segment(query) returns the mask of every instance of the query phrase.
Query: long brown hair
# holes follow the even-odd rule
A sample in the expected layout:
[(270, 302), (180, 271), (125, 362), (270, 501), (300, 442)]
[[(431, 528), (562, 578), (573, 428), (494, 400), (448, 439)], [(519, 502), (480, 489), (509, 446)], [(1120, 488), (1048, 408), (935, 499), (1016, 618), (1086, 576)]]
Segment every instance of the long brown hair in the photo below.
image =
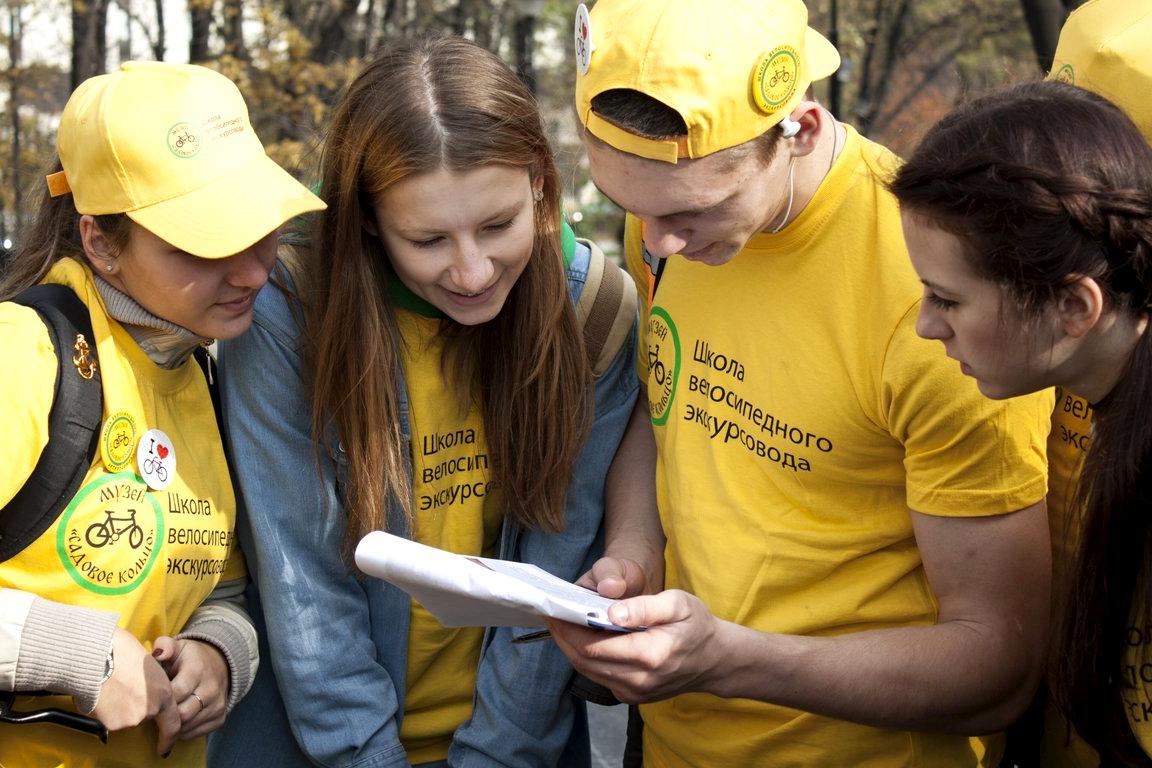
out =
[[(1152, 149), (1122, 110), (1092, 93), (1054, 82), (1021, 85), (977, 100), (958, 110), (933, 128), (890, 186), (904, 208), (933, 221), (959, 237), (974, 271), (1003, 287), (1025, 316), (1034, 318), (1057, 302), (1070, 275), (1092, 276), (1101, 287), (1108, 309), (1135, 322), (1148, 312), (1152, 294)], [(1071, 593), (1064, 602), (1052, 690), (1080, 734), (1105, 756), (1126, 761), (1134, 752), (1121, 697), (1121, 660), (1135, 600), (1148, 603), (1149, 567), (1152, 497), (1152, 331), (1141, 336), (1117, 385), (1095, 408), (1095, 432), (1087, 455), (1074, 509), (1084, 509), (1084, 528)]]
[(501, 488), (507, 515), (523, 526), (559, 530), (563, 527), (565, 493), (590, 420), (591, 375), (568, 295), (560, 245), (559, 182), (535, 100), (506, 64), (493, 54), (461, 38), (439, 37), (414, 41), (384, 51), (361, 70), (335, 111), (323, 154), (321, 194), (329, 209), (318, 217), (301, 286), (306, 335), (306, 359), (312, 387), (313, 434), (319, 445), (333, 425), (349, 464), (344, 500), (348, 520), (347, 547), (371, 530), (386, 528), (386, 501), (398, 500), (411, 522), (411, 482), (403, 453), (396, 385), (400, 354), (394, 311), (388, 299), (388, 282), (395, 280), (384, 245), (364, 224), (374, 222), (373, 199), (403, 178), (443, 168), (460, 171), (497, 163), (527, 170), (531, 179), (543, 183), (543, 199), (534, 206), (535, 242), (528, 262), (497, 318), (473, 328), (442, 320), (446, 340), (445, 375), (465, 397), (477, 397), (482, 411), (493, 475)]
[[(55, 262), (63, 258), (72, 258), (85, 266), (89, 266), (80, 237), (79, 224), (80, 214), (76, 211), (71, 195), (51, 197), (46, 186), (41, 193), (36, 214), (30, 226), (21, 235), (16, 248), (4, 264), (0, 277), (0, 301), (8, 301), (25, 289), (40, 282)], [(93, 217), (97, 226), (108, 239), (113, 249), (122, 251), (129, 241), (132, 221), (124, 214), (107, 214)], [(58, 160), (50, 173), (63, 170)]]

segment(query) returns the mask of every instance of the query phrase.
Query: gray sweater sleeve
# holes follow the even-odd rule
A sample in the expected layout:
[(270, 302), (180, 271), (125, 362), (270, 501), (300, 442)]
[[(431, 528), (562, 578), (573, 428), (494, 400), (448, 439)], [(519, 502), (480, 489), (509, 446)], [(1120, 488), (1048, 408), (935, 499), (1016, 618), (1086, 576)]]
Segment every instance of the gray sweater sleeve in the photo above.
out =
[(0, 675), (4, 689), (21, 691), (42, 690), (73, 696), (78, 711), (88, 715), (96, 706), (119, 614), (59, 603), (14, 590), (0, 590), (0, 607), (5, 615), (5, 630), (0, 635), (0, 669), (11, 669), (11, 675)]
[(236, 579), (220, 582), (212, 593), (190, 618), (178, 638), (200, 640), (211, 644), (224, 655), (230, 670), (230, 688), (227, 706), (229, 710), (249, 691), (258, 666), (258, 650), (256, 634), (251, 620), (246, 612), (246, 606), (243, 591), (248, 579)]

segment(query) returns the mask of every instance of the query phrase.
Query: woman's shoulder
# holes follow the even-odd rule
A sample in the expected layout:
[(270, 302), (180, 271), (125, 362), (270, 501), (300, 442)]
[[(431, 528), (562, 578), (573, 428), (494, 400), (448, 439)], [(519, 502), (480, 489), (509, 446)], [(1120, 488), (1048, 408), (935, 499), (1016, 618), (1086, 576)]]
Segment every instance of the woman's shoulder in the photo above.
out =
[(12, 301), (0, 302), (0, 358), (6, 361), (5, 369), (20, 373), (21, 377), (30, 370), (46, 368), (54, 378), (57, 358), (48, 329), (35, 309)]
[(268, 282), (260, 291), (256, 299), (253, 312), (253, 321), (254, 325), (270, 333), (283, 343), (294, 347), (301, 331), (302, 308), (298, 296), (294, 271), (284, 260), (282, 248), (280, 257), (270, 274)]
[(573, 303), (577, 303), (588, 280), (589, 270), (592, 260), (594, 247), (598, 253), (600, 249), (588, 240), (576, 239), (572, 257), (566, 265), (566, 274), (570, 297)]
[(0, 484), (0, 506), (7, 503), (31, 473), (48, 438), (48, 418), (55, 395), (57, 356), (47, 329), (35, 310), (12, 302), (2, 302), (0, 306), (0, 358), (6, 362), (0, 369), (0, 394), (5, 414), (5, 439), (0, 447), (0, 462), (5, 467)]

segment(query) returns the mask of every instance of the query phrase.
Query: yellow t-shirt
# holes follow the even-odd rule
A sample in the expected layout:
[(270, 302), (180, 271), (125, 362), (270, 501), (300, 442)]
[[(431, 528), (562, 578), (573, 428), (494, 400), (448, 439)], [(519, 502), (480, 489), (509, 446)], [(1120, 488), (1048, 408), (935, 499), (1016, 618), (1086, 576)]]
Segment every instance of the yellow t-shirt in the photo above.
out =
[(1138, 598), (1147, 594), (1146, 580), (1142, 580), (1135, 594), (1139, 597), (1134, 600), (1132, 624), (1128, 629), (1121, 675), (1121, 694), (1129, 722), (1139, 744), (1147, 756), (1152, 756), (1152, 623), (1147, 600)]
[[(108, 317), (88, 269), (67, 258), (54, 265), (44, 281), (71, 286), (90, 310), (102, 379), (105, 419), (117, 418), (121, 428), (100, 436), (115, 460), (127, 458), (124, 468), (109, 472), (98, 453), (77, 494), (55, 523), (27, 548), (0, 566), (0, 587), (24, 590), (50, 600), (119, 613), (119, 626), (134, 634), (147, 648), (159, 635), (176, 635), (221, 579), (242, 578), (245, 567), (234, 542), (235, 502), (209, 392), (196, 362), (190, 359), (174, 371), (158, 368), (117, 322)], [(6, 403), (5, 439), (0, 444), (0, 505), (7, 503), (30, 475), (48, 438), (47, 423), (57, 362), (46, 328), (33, 309), (3, 302), (0, 313), (0, 392)], [(93, 737), (54, 725), (0, 726), (0, 766), (30, 768), (45, 766), (203, 766), (205, 740), (179, 741), (167, 761), (155, 755), (157, 732), (151, 721), (139, 728), (112, 733), (106, 746)], [(170, 438), (176, 459), (167, 489), (151, 490), (136, 473), (135, 447), (146, 431), (159, 428)], [(70, 696), (17, 700), (20, 710), (50, 706), (75, 711)]]
[[(694, 593), (720, 618), (767, 632), (823, 636), (936, 622), (938, 613), (916, 546), (909, 509), (941, 516), (982, 516), (1012, 512), (1042, 500), (1046, 487), (1044, 442), (1052, 409), (1051, 392), (1000, 403), (985, 399), (937, 344), (918, 339), (914, 326), (922, 291), (904, 247), (897, 206), (880, 181), (898, 161), (850, 129), (844, 152), (810, 204), (787, 229), (776, 235), (756, 235), (730, 263), (716, 268), (674, 257), (667, 262), (643, 331), (640, 352), (658, 450), (657, 490), (662, 526), (667, 535), (666, 586)], [(960, 736), (878, 729), (750, 700), (691, 693), (643, 707), (645, 764), (653, 768), (692, 766), (980, 766), (983, 746)], [(648, 284), (636, 220), (629, 220), (626, 257), (639, 286)]]
[[(1079, 513), (1073, 504), (1084, 459), (1091, 440), (1092, 408), (1085, 399), (1058, 388), (1047, 447), (1049, 467), (1049, 487), (1047, 498), (1053, 557), (1053, 596), (1056, 601), (1067, 595), (1082, 524)], [(1049, 697), (1046, 704), (1042, 764), (1054, 768), (1094, 768), (1100, 763), (1097, 753), (1071, 730), (1067, 721)]]
[(1091, 442), (1092, 424), (1092, 408), (1084, 398), (1058, 388), (1047, 447), (1049, 466), (1049, 486), (1047, 501), (1053, 551), (1053, 592), (1066, 589), (1079, 541), (1079, 534), (1082, 524), (1079, 513), (1072, 506), (1086, 453)]
[[(1083, 524), (1080, 513), (1072, 504), (1092, 437), (1093, 410), (1084, 398), (1058, 390), (1048, 445), (1050, 474), (1048, 501), (1054, 560), (1054, 588), (1066, 595)], [(1152, 625), (1149, 621), (1146, 587), (1138, 587), (1135, 592), (1120, 673), (1122, 697), (1129, 723), (1138, 742), (1147, 755), (1152, 756)], [(1055, 768), (1085, 768), (1097, 766), (1099, 759), (1095, 751), (1073, 732), (1069, 740), (1068, 723), (1050, 702), (1046, 718), (1043, 764)]]
[[(464, 414), (454, 389), (445, 382), (441, 367), (442, 337), (438, 334), (440, 320), (400, 309), (397, 314), (403, 345), (403, 362), (408, 387), (413, 469), (414, 538), (421, 543), (459, 553), (490, 556), (495, 553), (503, 520), (499, 494), (493, 486), (481, 415), (474, 401)], [(411, 764), (445, 759), (455, 730), (470, 717), (483, 628), (445, 628), (416, 601), (412, 601), (406, 677), (407, 681), (403, 719), (400, 736)]]

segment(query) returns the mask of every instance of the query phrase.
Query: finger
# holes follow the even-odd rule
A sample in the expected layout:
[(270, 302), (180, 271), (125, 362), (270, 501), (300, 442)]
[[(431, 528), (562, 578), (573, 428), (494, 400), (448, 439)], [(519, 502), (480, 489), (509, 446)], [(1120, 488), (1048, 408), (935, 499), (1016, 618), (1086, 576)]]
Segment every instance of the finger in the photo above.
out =
[(223, 723), (224, 719), (220, 718), (215, 720), (189, 724), (181, 731), (180, 739), (185, 740), (191, 740), (206, 736), (219, 728)]
[(593, 630), (573, 623), (550, 618), (546, 620), (553, 641), (560, 645), (562, 652), (565, 648), (578, 653), (580, 649), (602, 637), (604, 633), (597, 630)]
[(181, 739), (193, 738), (190, 734), (202, 734), (217, 729), (222, 723), (227, 710), (224, 691), (213, 687), (209, 680), (203, 687), (190, 693), (181, 707), (182, 715), (186, 710), (191, 710), (191, 716), (184, 718), (181, 730)]
[[(187, 739), (195, 736), (204, 734), (216, 729), (222, 725), (226, 711), (226, 702), (222, 696), (210, 694), (206, 692), (197, 692), (189, 696), (195, 711), (193, 716), (183, 722), (181, 733), (181, 738)], [(203, 707), (197, 700), (197, 696), (203, 703)]]
[(180, 733), (182, 721), (179, 709), (174, 701), (169, 701), (156, 716), (155, 721), (158, 729), (157, 754), (165, 756), (171, 751)]
[(585, 645), (584, 638), (578, 637), (585, 631), (574, 625), (568, 625), (573, 631), (560, 627), (566, 622), (555, 622), (555, 626), (550, 627), (551, 636), (553, 640), (564, 655), (568, 658), (574, 669), (581, 673), (602, 684), (603, 680), (596, 677), (590, 661), (584, 652)]
[(619, 626), (633, 628), (650, 627), (674, 623), (688, 619), (690, 612), (686, 599), (686, 594), (677, 590), (670, 590), (655, 595), (630, 598), (616, 603), (609, 608), (608, 615), (610, 620)]
[(637, 563), (629, 559), (603, 558), (594, 565), (591, 573), (595, 588), (601, 596), (616, 599), (637, 595), (644, 592), (647, 584), (646, 575)]
[(622, 597), (628, 597), (643, 594), (648, 588), (648, 584), (647, 575), (640, 565), (634, 561), (630, 560), (622, 560), (623, 572), (622, 577), (625, 587)]
[(177, 647), (177, 641), (173, 638), (169, 636), (158, 636), (153, 643), (153, 655), (159, 660), (169, 660), (175, 658)]
[[(189, 725), (195, 723), (201, 716), (204, 712), (206, 707), (202, 696), (195, 692), (190, 692), (178, 702), (177, 708), (180, 714), (180, 718), (182, 731), (187, 729)], [(174, 686), (174, 696), (176, 694)]]
[(595, 563), (590, 573), (590, 588), (594, 589), (602, 596), (613, 599), (625, 597), (628, 593), (628, 582), (626, 576), (628, 565), (628, 561), (612, 558), (603, 558)]
[(551, 638), (566, 656), (572, 656), (574, 651), (573, 644), (567, 636), (568, 631), (568, 627), (579, 629), (576, 625), (572, 625), (567, 622), (551, 619), (545, 619), (546, 623), (548, 627)]
[(593, 590), (597, 590), (597, 584), (593, 575), (594, 571), (590, 570), (580, 576), (575, 583), (579, 586)]
[(611, 599), (620, 599), (625, 597), (628, 593), (628, 583), (622, 576), (612, 575), (599, 580), (596, 584), (595, 588), (598, 593), (603, 597)]
[(171, 676), (171, 668), (175, 661), (178, 655), (176, 641), (172, 638), (168, 636), (159, 636), (153, 643), (153, 648), (152, 655), (161, 665), (166, 672)]
[(624, 582), (624, 561), (617, 558), (605, 557), (595, 562), (590, 572), (592, 581), (599, 592), (605, 582)]
[(180, 738), (184, 740), (189, 740), (199, 738), (209, 734), (221, 727), (225, 719), (223, 710), (219, 714), (212, 716), (197, 717), (190, 723), (185, 724), (181, 731)]
[(633, 635), (585, 629), (573, 624), (554, 627), (551, 632), (554, 642), (576, 670), (596, 681), (611, 688), (619, 676), (633, 670), (645, 654), (645, 647), (637, 642)]
[(203, 669), (192, 663), (185, 657), (180, 664), (174, 663), (169, 673), (174, 700), (184, 704), (194, 691), (206, 702), (209, 698), (207, 694), (212, 692), (211, 687), (204, 678)]

